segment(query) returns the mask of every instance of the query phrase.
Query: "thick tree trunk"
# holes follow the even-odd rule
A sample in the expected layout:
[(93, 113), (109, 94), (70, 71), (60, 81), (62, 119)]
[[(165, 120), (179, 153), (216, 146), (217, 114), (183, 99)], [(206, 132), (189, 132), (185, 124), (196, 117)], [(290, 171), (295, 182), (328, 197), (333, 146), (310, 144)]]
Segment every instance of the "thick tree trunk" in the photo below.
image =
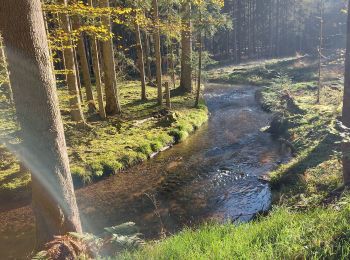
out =
[(155, 24), (154, 35), (155, 48), (156, 66), (156, 79), (158, 91), (158, 105), (162, 105), (163, 100), (162, 81), (162, 61), (161, 57), (160, 40), (159, 20), (158, 11), (158, 1), (156, 0), (152, 0), (153, 12), (153, 19)]
[[(116, 65), (115, 64), (113, 43), (112, 39), (102, 42), (103, 65), (104, 75), (105, 92), (106, 98), (106, 113), (110, 115), (119, 114), (121, 113), (121, 109), (119, 101), (119, 91), (117, 87)], [(111, 31), (111, 24), (110, 17), (104, 16), (102, 19), (103, 24)], [(105, 8), (109, 8), (109, 0), (100, 0), (100, 6)]]
[(140, 74), (141, 86), (141, 100), (147, 100), (146, 93), (146, 83), (145, 74), (144, 55), (143, 48), (142, 44), (140, 28), (138, 23), (136, 21), (135, 26), (135, 28), (137, 53), (138, 59), (137, 57), (137, 62)]
[[(70, 102), (71, 116), (73, 121), (80, 122), (84, 122), (84, 117), (81, 108), (81, 101), (79, 91), (79, 87), (76, 73), (75, 56), (73, 48), (65, 48), (63, 52), (64, 59), (65, 63), (65, 68), (68, 72), (67, 77), (67, 82), (70, 98)], [(60, 14), (60, 18), (64, 32), (68, 34), (71, 32), (71, 29), (69, 17), (65, 13)], [(60, 3), (66, 5), (68, 1), (64, 0), (60, 0)], [(72, 45), (71, 41), (68, 40), (67, 44)]]
[(81, 232), (81, 226), (70, 172), (63, 127), (59, 109), (55, 83), (52, 69), (42, 13), (40, 0), (2, 0), (0, 10), (0, 29), (3, 35), (8, 57), (11, 84), (13, 89), (14, 98), (18, 120), (21, 126), (24, 153), (20, 159), (25, 162), (32, 175), (33, 208), (36, 219), (37, 242), (39, 248), (45, 243), (53, 239), (53, 235), (61, 235), (71, 231), (76, 232)]
[[(343, 103), (342, 120), (343, 124), (350, 129), (350, 0), (349, 0), (347, 24), (347, 42), (345, 62), (345, 71), (344, 78), (345, 76), (344, 91)], [(350, 144), (348, 141), (344, 141), (342, 146), (343, 154), (343, 178), (345, 186), (350, 184)]]
[[(77, 54), (79, 58), (82, 75), (83, 79), (82, 84), (86, 91), (86, 96), (90, 110), (94, 110), (95, 105), (94, 104), (94, 100), (91, 81), (89, 66), (88, 61), (86, 54), (86, 49), (83, 35), (80, 35), (78, 41), (76, 49), (77, 50)], [(79, 27), (79, 18), (75, 17), (72, 18), (73, 22), (73, 29), (78, 29)]]
[(181, 33), (181, 46), (182, 50), (181, 55), (181, 70), (180, 87), (187, 92), (192, 92), (192, 44), (191, 21), (190, 17), (191, 13), (191, 5), (189, 2), (185, 2), (182, 7), (182, 11), (183, 15), (182, 22), (185, 28)]

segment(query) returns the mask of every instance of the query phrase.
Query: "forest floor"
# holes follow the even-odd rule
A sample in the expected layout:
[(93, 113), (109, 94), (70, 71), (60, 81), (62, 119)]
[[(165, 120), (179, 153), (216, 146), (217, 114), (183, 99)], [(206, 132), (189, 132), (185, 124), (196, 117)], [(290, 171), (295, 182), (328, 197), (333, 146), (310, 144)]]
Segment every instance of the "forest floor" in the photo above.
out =
[[(194, 95), (181, 93), (177, 90), (172, 90), (172, 108), (171, 113), (159, 109), (156, 99), (157, 89), (153, 87), (147, 87), (148, 101), (140, 101), (140, 83), (136, 81), (128, 81), (120, 84), (120, 95), (123, 112), (121, 116), (111, 117), (102, 122), (96, 114), (89, 114), (87, 110), (87, 104), (83, 105), (87, 119), (88, 127), (80, 127), (70, 120), (69, 107), (69, 98), (67, 88), (58, 88), (59, 101), (64, 123), (65, 133), (73, 178), (76, 187), (117, 172), (151, 157), (165, 147), (181, 141), (208, 119), (208, 113), (205, 105), (201, 104), (199, 108), (194, 108)], [(20, 146), (18, 126), (15, 120), (15, 110), (9, 105), (5, 95), (0, 94), (0, 140), (7, 145), (0, 145), (0, 199), (6, 201), (10, 198), (21, 201), (24, 198), (30, 198), (30, 173), (21, 171), (19, 163), (7, 148)]]
[(336, 55), (332, 60), (327, 61), (322, 68), (322, 80), (321, 101), (317, 105), (318, 65), (312, 58), (291, 58), (280, 60), (272, 60), (248, 63), (240, 66), (230, 66), (209, 71), (209, 80), (220, 83), (256, 85), (261, 87), (256, 96), (264, 109), (275, 114), (269, 131), (289, 146), (294, 157), (287, 164), (282, 165), (268, 176), (273, 192), (273, 209), (265, 216), (258, 216), (254, 221), (240, 225), (229, 223), (223, 224), (209, 223), (196, 230), (187, 229), (172, 237), (156, 243), (150, 243), (140, 251), (125, 253), (121, 258), (130, 259), (205, 259), (209, 258), (222, 259), (348, 259), (350, 255), (350, 193), (342, 187), (342, 172), (340, 146), (341, 136), (338, 125), (338, 120), (341, 113), (343, 80), (343, 60)]

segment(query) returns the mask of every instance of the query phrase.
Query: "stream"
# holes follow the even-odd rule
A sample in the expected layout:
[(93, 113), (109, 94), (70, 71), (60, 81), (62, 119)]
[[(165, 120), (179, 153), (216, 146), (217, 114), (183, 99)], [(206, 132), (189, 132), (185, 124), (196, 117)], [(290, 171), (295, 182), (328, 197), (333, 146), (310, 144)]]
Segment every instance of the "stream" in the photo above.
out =
[[(115, 175), (76, 191), (77, 199), (85, 232), (101, 233), (104, 227), (112, 226), (131, 221), (135, 222), (146, 239), (155, 239), (178, 232), (185, 227), (195, 227), (204, 222), (213, 220), (221, 222), (230, 221), (248, 221), (258, 213), (269, 209), (271, 201), (271, 193), (268, 184), (259, 180), (261, 176), (272, 170), (279, 164), (289, 159), (290, 155), (279, 142), (259, 129), (268, 125), (273, 115), (263, 112), (255, 98), (256, 87), (207, 84), (204, 96), (210, 112), (209, 121), (183, 142), (164, 152), (152, 159)], [(0, 213), (0, 259), (23, 259), (29, 256), (34, 246), (35, 238), (34, 218), (30, 205), (26, 204), (12, 207)]]
[(289, 158), (289, 152), (285, 151), (279, 142), (266, 133), (259, 130), (268, 125), (272, 115), (263, 111), (255, 99), (256, 87), (244, 86), (233, 86), (218, 84), (207, 84), (204, 96), (210, 112), (210, 118), (208, 122), (186, 140), (171, 149), (161, 153), (153, 159), (80, 190), (78, 194), (78, 204), (80, 209), (85, 230), (89, 232), (99, 233), (105, 227), (119, 224), (130, 221), (135, 222), (146, 238), (157, 238), (165, 234), (172, 234), (187, 226), (191, 227), (210, 220), (221, 221), (247, 221), (251, 219), (258, 213), (269, 209), (271, 201), (271, 194), (268, 184), (258, 180), (261, 176), (267, 173)]

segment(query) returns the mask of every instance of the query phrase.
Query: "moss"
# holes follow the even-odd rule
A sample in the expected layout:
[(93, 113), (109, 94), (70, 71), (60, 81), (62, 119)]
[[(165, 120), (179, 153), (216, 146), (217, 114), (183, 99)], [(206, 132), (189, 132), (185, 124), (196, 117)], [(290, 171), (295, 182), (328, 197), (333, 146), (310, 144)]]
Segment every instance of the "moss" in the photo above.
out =
[[(275, 171), (270, 174), (272, 187), (275, 189), (275, 199), (293, 207), (304, 208), (316, 207), (331, 195), (332, 191), (341, 186), (342, 181), (341, 174), (341, 170), (340, 149), (338, 144), (341, 140), (340, 135), (335, 128), (335, 122), (340, 113), (339, 107), (341, 107), (342, 93), (340, 89), (329, 87), (334, 82), (330, 81), (324, 82), (321, 104), (316, 104), (317, 87), (316, 82), (309, 81), (310, 78), (299, 77), (298, 82), (291, 80), (284, 89), (288, 91), (298, 105), (304, 112), (300, 115), (287, 111), (285, 107), (280, 104), (281, 85), (273, 83), (267, 88), (262, 89), (263, 94), (262, 103), (273, 111), (282, 114), (288, 122), (288, 126), (283, 136), (289, 140), (297, 150), (296, 157), (292, 159), (289, 163), (280, 167)], [(307, 72), (315, 72), (316, 68), (312, 64), (306, 67)]]
[[(174, 236), (159, 242), (150, 243), (142, 250), (124, 253), (119, 259), (204, 259), (208, 258), (223, 259), (350, 259), (350, 230), (349, 225), (350, 193), (342, 188), (342, 169), (340, 147), (341, 136), (335, 125), (335, 121), (340, 115), (342, 103), (342, 90), (338, 80), (343, 72), (342, 66), (339, 65), (338, 74), (329, 78), (327, 65), (324, 69), (324, 78), (321, 103), (316, 105), (317, 85), (315, 81), (316, 68), (311, 60), (288, 59), (280, 61), (267, 61), (265, 67), (269, 70), (274, 70), (278, 76), (269, 79), (269, 83), (258, 92), (257, 97), (262, 106), (287, 121), (286, 128), (281, 133), (283, 138), (287, 139), (296, 148), (296, 156), (287, 163), (281, 165), (270, 174), (274, 200), (274, 209), (268, 216), (259, 218), (253, 222), (237, 225), (229, 223), (224, 224), (210, 223), (204, 225), (195, 230), (187, 229)], [(227, 75), (238, 68), (231, 67), (210, 72), (219, 80), (222, 76), (224, 81), (228, 79)], [(288, 93), (302, 113), (295, 113), (295, 110), (290, 110), (282, 98), (284, 93)], [(254, 69), (254, 65), (240, 66), (239, 69), (248, 70), (254, 75), (260, 72), (262, 65), (258, 64), (259, 69)], [(245, 79), (244, 84), (250, 83)]]
[[(187, 137), (192, 131), (204, 123), (208, 118), (206, 106), (202, 101), (198, 109), (193, 107), (195, 98), (193, 94), (176, 95), (172, 96), (172, 112), (177, 115), (174, 121), (167, 124), (162, 124), (163, 117), (157, 104), (157, 89), (151, 87), (147, 88), (148, 101), (140, 101), (140, 83), (136, 81), (129, 81), (120, 85), (120, 94), (123, 111), (122, 116), (112, 117), (105, 121), (101, 121), (96, 115), (88, 113), (87, 103), (83, 105), (89, 128), (77, 127), (70, 119), (68, 90), (64, 87), (59, 87), (58, 92), (64, 124), (70, 162), (74, 182), (78, 186), (117, 172), (149, 158), (151, 154), (174, 142), (174, 138), (180, 141)], [(28, 184), (30, 178), (21, 179), (17, 178), (6, 179), (4, 175), (15, 175), (18, 164), (11, 154), (7, 152), (9, 164), (6, 171), (2, 167), (0, 173), (0, 189), (19, 189)], [(14, 110), (7, 105), (4, 99), (0, 99), (0, 104), (6, 106), (7, 110), (1, 110), (1, 135), (17, 140), (17, 127), (13, 119)]]

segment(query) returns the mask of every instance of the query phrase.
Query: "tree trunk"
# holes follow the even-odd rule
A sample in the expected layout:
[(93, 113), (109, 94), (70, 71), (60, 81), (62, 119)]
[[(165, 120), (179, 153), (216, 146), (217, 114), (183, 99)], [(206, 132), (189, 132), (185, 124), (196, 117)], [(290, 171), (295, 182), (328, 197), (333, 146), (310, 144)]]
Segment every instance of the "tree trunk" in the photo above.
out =
[(237, 34), (237, 56), (237, 60), (239, 64), (242, 60), (243, 43), (244, 39), (243, 38), (243, 15), (244, 9), (242, 4), (242, 0), (237, 0), (237, 16), (238, 14), (236, 25), (238, 31)]
[[(95, 36), (91, 36), (91, 50), (92, 58), (93, 68), (95, 79), (96, 88), (98, 100), (98, 104), (99, 114), (102, 119), (106, 119), (106, 113), (104, 105), (103, 95), (102, 84), (101, 76), (100, 61), (99, 55), (98, 44), (97, 40)], [(89, 0), (89, 4), (92, 8), (93, 6), (93, 0)]]
[[(85, 87), (86, 92), (86, 96), (89, 108), (89, 110), (93, 110), (95, 109), (94, 100), (91, 81), (89, 66), (88, 61), (86, 54), (86, 48), (83, 35), (80, 35), (78, 41), (76, 49), (79, 57), (80, 64), (83, 80), (83, 87)], [(72, 18), (73, 22), (73, 29), (78, 29), (79, 27), (79, 19), (78, 17), (74, 17)]]
[(171, 108), (171, 96), (170, 91), (169, 82), (165, 82), (166, 99), (166, 107), (169, 111)]
[[(350, 128), (350, 0), (349, 1), (348, 8), (347, 29), (347, 33), (346, 35), (347, 39), (347, 43), (345, 61), (345, 72), (344, 76), (345, 80), (344, 87), (343, 108), (342, 115), (342, 122), (346, 127)], [(342, 145), (343, 155), (343, 178), (345, 186), (350, 184), (350, 144), (348, 141), (344, 141)]]
[(145, 101), (146, 99), (147, 101), (146, 92), (146, 83), (145, 74), (144, 57), (143, 48), (142, 44), (140, 28), (138, 23), (136, 21), (135, 23), (135, 30), (137, 46), (137, 51), (138, 61), (137, 59), (138, 67), (140, 72), (141, 88), (141, 100)]
[(322, 85), (322, 57), (323, 39), (323, 14), (324, 12), (323, 1), (321, 0), (320, 7), (320, 30), (319, 39), (318, 56), (319, 60), (318, 61), (318, 81), (317, 100), (317, 104), (321, 103), (320, 102), (320, 98)]
[(3, 35), (8, 57), (11, 84), (13, 89), (14, 99), (18, 120), (21, 126), (24, 153), (20, 159), (25, 162), (32, 175), (32, 186), (33, 208), (36, 219), (37, 244), (39, 249), (45, 243), (53, 239), (54, 235), (62, 235), (68, 232), (81, 232), (81, 225), (73, 187), (65, 141), (63, 126), (58, 105), (58, 101), (45, 30), (40, 0), (3, 0), (0, 9), (0, 29)]
[(153, 10), (153, 19), (155, 24), (154, 35), (155, 47), (156, 67), (156, 79), (158, 91), (158, 105), (162, 105), (163, 100), (162, 81), (162, 61), (161, 57), (160, 40), (159, 20), (158, 11), (158, 1), (156, 0), (152, 0)]
[[(197, 107), (199, 106), (200, 94), (201, 86), (201, 82), (202, 64), (202, 47), (203, 49), (202, 42), (202, 31), (200, 30), (198, 37), (199, 48), (198, 50), (199, 54), (198, 69), (197, 89), (196, 98), (195, 107)], [(201, 19), (201, 12), (200, 14), (200, 21)]]
[(191, 13), (191, 5), (189, 2), (185, 2), (182, 7), (183, 11), (183, 15), (182, 22), (185, 28), (181, 32), (181, 46), (182, 50), (181, 55), (181, 71), (180, 86), (184, 91), (188, 92), (192, 92), (192, 44), (191, 21), (190, 17)]
[(150, 37), (146, 31), (145, 34), (145, 42), (144, 40), (145, 45), (146, 69), (147, 77), (149, 82), (153, 81), (152, 80), (151, 64), (150, 60), (151, 58), (150, 41)]
[(7, 100), (12, 106), (13, 102), (13, 95), (11, 87), (9, 80), (9, 76), (8, 72), (6, 55), (5, 52), (5, 48), (3, 45), (3, 40), (1, 36), (0, 37), (0, 68), (4, 71), (6, 80), (1, 86), (4, 88), (6, 95)]
[[(64, 59), (65, 63), (65, 68), (68, 72), (67, 77), (67, 82), (70, 98), (71, 116), (73, 121), (80, 122), (84, 122), (84, 117), (81, 108), (81, 100), (79, 94), (79, 89), (76, 72), (75, 57), (74, 52), (72, 48), (65, 48), (63, 52)], [(60, 18), (64, 32), (68, 34), (71, 32), (71, 29), (69, 17), (65, 13), (60, 14)], [(67, 0), (60, 0), (61, 3), (65, 5), (67, 4)], [(71, 40), (67, 40), (69, 41), (65, 44), (72, 45)]]
[[(114, 57), (114, 51), (112, 38), (108, 40), (102, 42), (103, 65), (104, 75), (105, 90), (106, 100), (106, 113), (110, 115), (119, 114), (121, 113), (121, 109), (119, 101), (119, 91), (117, 87), (117, 82), (116, 69)], [(110, 32), (111, 30), (111, 22), (109, 16), (104, 16), (102, 19), (103, 24), (107, 27)], [(105, 8), (109, 8), (109, 0), (101, 0), (100, 3), (101, 7)]]
[(100, 69), (99, 52), (98, 53), (97, 41), (95, 37), (93, 36), (91, 40), (92, 56), (93, 63), (93, 67), (95, 78), (96, 89), (98, 98), (99, 114), (102, 119), (106, 119), (106, 112), (105, 110), (103, 97), (102, 84)]
[(176, 87), (176, 83), (175, 66), (175, 58), (173, 44), (174, 44), (172, 40), (171, 39), (169, 48), (170, 54), (170, 63), (171, 77), (173, 88), (174, 90)]

